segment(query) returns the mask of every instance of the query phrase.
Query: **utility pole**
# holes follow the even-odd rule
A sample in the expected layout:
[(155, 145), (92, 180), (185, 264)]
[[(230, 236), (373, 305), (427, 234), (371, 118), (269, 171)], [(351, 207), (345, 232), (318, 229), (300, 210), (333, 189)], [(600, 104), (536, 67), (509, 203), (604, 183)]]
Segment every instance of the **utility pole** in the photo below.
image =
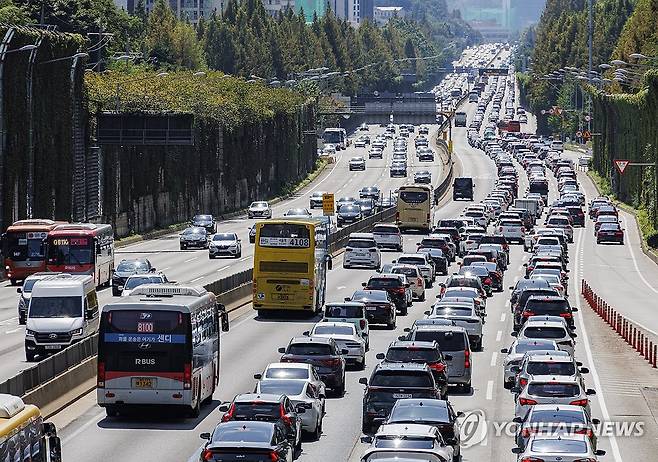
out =
[[(588, 52), (589, 56), (588, 69), (588, 83), (591, 85), (593, 65), (593, 0), (588, 0)], [(591, 113), (592, 105), (591, 94), (588, 98), (588, 113), (589, 117), (588, 124), (588, 130), (591, 134)]]

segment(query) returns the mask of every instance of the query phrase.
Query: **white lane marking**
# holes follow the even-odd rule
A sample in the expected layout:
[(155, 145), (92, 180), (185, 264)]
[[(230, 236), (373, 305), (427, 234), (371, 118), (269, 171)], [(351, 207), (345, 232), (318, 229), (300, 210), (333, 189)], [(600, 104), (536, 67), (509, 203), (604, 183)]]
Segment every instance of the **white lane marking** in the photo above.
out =
[(238, 260), (238, 261), (242, 262), (247, 260), (251, 258), (252, 257), (244, 257)]
[[(611, 420), (603, 394), (603, 388), (597, 371), (594, 362), (584, 321), (582, 316), (578, 316), (580, 330), (583, 346), (585, 350), (590, 368), (590, 374), (593, 380), (595, 388), (598, 392), (596, 398), (599, 402), (603, 416), (603, 421), (608, 422)], [(575, 276), (572, 280), (573, 292), (575, 295), (576, 305), (579, 311), (582, 312), (580, 289), (579, 284), (581, 272), (577, 264), (575, 266)], [(615, 462), (622, 462), (622, 458), (615, 435), (611, 433), (609, 439)], [(585, 234), (582, 230), (576, 245), (576, 252), (577, 258), (583, 257), (579, 252), (582, 246)]]
[(520, 276), (516, 276), (514, 280), (514, 283), (517, 283), (520, 278)]
[(488, 400), (492, 400), (493, 398), (493, 387), (494, 383), (493, 380), (489, 380), (487, 383), (486, 395), (486, 399)]
[(188, 263), (193, 261), (199, 258), (198, 256), (191, 258), (184, 261), (184, 263)]
[(519, 271), (523, 270), (524, 268), (523, 264), (522, 266), (521, 264), (518, 269), (519, 269)]
[[(635, 268), (637, 273), (646, 286), (655, 293), (658, 294), (658, 289), (654, 288), (647, 280), (644, 276), (642, 271), (640, 271), (636, 257), (629, 239), (627, 239), (628, 244), (628, 248), (630, 252), (633, 262)], [(626, 229), (628, 228), (626, 224), (626, 219), (623, 217), (622, 221)], [(639, 239), (642, 239), (641, 235)]]
[(505, 305), (503, 305), (507, 308), (511, 307), (510, 306), (510, 300), (506, 300)]
[(160, 268), (160, 271), (164, 272), (165, 271), (171, 268), (169, 267), (163, 267), (165, 268)]
[(222, 267), (217, 270), (217, 272), (220, 272), (229, 268), (230, 265), (228, 265), (223, 267)]
[(14, 329), (6, 331), (5, 334), (10, 334), (18, 332), (22, 330), (23, 328), (21, 327), (19, 327)]
[(106, 414), (104, 410), (93, 417), (75, 431), (66, 437), (62, 439), (62, 444), (66, 444), (76, 438), (81, 434), (88, 428), (93, 425), (98, 421)]
[(496, 366), (497, 361), (497, 357), (498, 353), (493, 351), (490, 364), (492, 367)]
[(205, 276), (200, 276), (202, 277), (198, 277), (190, 281), (192, 283), (198, 281), (205, 278), (203, 277)]
[(346, 288), (346, 286), (339, 286), (338, 285), (337, 290), (342, 290)]
[(505, 322), (506, 318), (506, 313), (502, 313), (501, 315), (500, 322)]
[(14, 324), (18, 319), (18, 317), (11, 317), (13, 318), (9, 318), (0, 322), (0, 325), (7, 325)]
[(500, 342), (502, 338), (502, 332), (500, 329), (498, 332), (497, 330), (496, 338), (496, 342)]

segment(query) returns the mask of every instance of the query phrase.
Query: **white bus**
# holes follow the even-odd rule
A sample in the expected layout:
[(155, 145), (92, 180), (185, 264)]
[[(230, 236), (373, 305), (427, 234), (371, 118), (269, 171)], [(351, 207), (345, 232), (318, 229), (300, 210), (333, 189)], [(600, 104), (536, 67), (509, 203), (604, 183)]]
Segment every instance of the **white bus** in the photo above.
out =
[(193, 417), (199, 416), (201, 403), (210, 401), (219, 382), (220, 360), (220, 331), (229, 331), (228, 315), (223, 304), (217, 304), (215, 295), (198, 286), (180, 286), (172, 284), (146, 284), (136, 288), (129, 297), (103, 307), (98, 342), (97, 400), (100, 407), (104, 407), (108, 416), (115, 416), (127, 408), (146, 405), (175, 406), (183, 409)]
[(345, 128), (328, 128), (324, 130), (323, 137), (325, 144), (331, 144), (335, 146), (336, 150), (344, 150), (349, 146), (349, 142)]
[(416, 229), (429, 232), (432, 228), (434, 215), (433, 192), (431, 185), (423, 184), (413, 184), (399, 187), (397, 202), (396, 223), (400, 229)]

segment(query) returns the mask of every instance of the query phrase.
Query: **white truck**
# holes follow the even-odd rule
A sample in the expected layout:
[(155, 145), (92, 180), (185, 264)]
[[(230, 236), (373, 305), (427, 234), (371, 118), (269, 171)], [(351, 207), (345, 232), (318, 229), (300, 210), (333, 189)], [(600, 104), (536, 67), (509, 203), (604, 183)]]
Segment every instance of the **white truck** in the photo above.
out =
[(528, 210), (535, 220), (541, 215), (540, 204), (537, 199), (521, 198), (523, 199), (516, 199), (514, 202), (514, 208), (518, 208)]

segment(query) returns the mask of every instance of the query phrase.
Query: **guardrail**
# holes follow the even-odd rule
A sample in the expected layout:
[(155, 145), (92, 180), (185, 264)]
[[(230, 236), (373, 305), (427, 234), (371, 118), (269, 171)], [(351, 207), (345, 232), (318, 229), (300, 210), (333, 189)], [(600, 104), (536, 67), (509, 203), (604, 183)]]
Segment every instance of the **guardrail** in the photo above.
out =
[(650, 337), (649, 333), (618, 312), (611, 306), (592, 289), (587, 282), (583, 279), (581, 285), (581, 294), (591, 308), (614, 330), (647, 361), (651, 364), (653, 368), (657, 368), (658, 348), (658, 342), (654, 343), (654, 339)]

